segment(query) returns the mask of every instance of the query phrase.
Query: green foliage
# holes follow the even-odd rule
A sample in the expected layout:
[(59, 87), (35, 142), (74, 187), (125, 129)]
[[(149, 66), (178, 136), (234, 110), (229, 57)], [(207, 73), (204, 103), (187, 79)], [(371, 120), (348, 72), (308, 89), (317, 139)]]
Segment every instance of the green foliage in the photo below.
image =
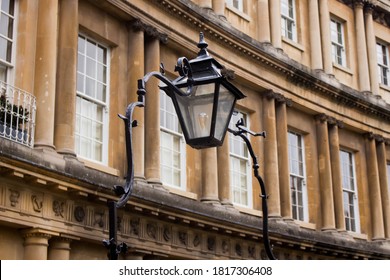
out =
[(5, 95), (1, 95), (0, 98), (0, 123), (6, 124), (9, 127), (18, 128), (17, 125), (21, 125), (24, 121), (24, 123), (28, 122), (29, 111), (24, 108), (20, 104), (20, 106), (13, 104), (8, 100), (7, 99)]

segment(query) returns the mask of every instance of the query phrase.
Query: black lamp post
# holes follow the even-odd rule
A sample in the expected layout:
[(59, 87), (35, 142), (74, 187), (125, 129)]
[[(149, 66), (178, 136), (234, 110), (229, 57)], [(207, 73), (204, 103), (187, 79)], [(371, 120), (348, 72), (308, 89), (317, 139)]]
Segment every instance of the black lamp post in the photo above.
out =
[[(109, 240), (103, 240), (104, 245), (109, 249), (109, 259), (118, 259), (119, 253), (127, 251), (127, 245), (123, 243), (118, 245), (116, 236), (117, 230), (117, 208), (124, 207), (131, 195), (134, 179), (132, 148), (132, 128), (138, 124), (132, 118), (134, 108), (145, 106), (144, 97), (146, 93), (145, 84), (152, 77), (156, 77), (165, 84), (160, 87), (172, 100), (187, 144), (194, 148), (198, 149), (222, 146), (234, 108), (237, 99), (246, 97), (241, 91), (228, 81), (231, 75), (214, 58), (210, 57), (207, 51), (208, 44), (204, 41), (203, 33), (200, 33), (199, 51), (198, 56), (190, 61), (184, 57), (179, 58), (175, 70), (180, 76), (172, 81), (166, 78), (163, 69), (159, 72), (150, 72), (138, 81), (138, 102), (131, 103), (126, 110), (126, 116), (119, 116), (125, 121), (126, 139), (126, 147), (128, 163), (127, 177), (125, 186), (115, 186), (114, 190), (116, 194), (121, 196), (118, 202), (109, 201)], [(263, 238), (267, 254), (270, 259), (274, 259), (268, 237), (268, 228), (267, 197), (264, 184), (258, 173), (259, 166), (251, 145), (245, 134), (249, 133), (255, 136), (265, 136), (265, 132), (257, 134), (247, 129), (242, 122), (238, 122), (236, 126), (238, 130), (228, 130), (233, 134), (242, 137), (246, 143), (253, 160), (253, 167), (255, 176), (258, 180), (261, 188), (263, 201)]]

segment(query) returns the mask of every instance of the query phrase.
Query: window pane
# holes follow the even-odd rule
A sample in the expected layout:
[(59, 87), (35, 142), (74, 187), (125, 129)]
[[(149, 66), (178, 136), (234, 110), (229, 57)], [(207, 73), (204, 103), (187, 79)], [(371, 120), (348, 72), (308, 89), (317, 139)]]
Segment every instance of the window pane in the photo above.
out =
[(302, 136), (294, 132), (288, 132), (288, 149), (289, 157), (290, 179), (291, 199), (292, 213), (293, 219), (300, 220), (304, 221), (306, 219), (305, 214), (305, 208), (307, 208), (307, 202), (306, 191), (304, 183), (305, 182), (304, 178), (305, 174), (304, 165), (303, 138)]
[(1, 3), (1, 11), (3, 11), (5, 13), (12, 15), (14, 14), (14, 0), (2, 0)]
[(172, 101), (165, 93), (160, 93), (160, 128), (161, 126), (160, 139), (161, 171), (161, 178), (163, 183), (173, 187), (182, 188), (186, 185), (184, 181), (185, 163), (182, 159), (185, 152), (185, 145), (178, 122), (177, 116), (173, 106)]
[[(91, 39), (85, 37), (80, 35), (78, 39), (78, 52), (77, 75), (77, 90), (76, 113), (76, 124), (75, 141), (76, 153), (86, 158), (101, 162), (105, 161), (104, 147), (106, 146), (104, 132), (107, 125), (105, 115), (107, 112), (106, 108), (108, 76), (107, 65), (97, 64), (97, 52), (103, 57), (107, 55), (107, 49), (100, 46)], [(98, 65), (102, 67), (97, 69)]]
[[(250, 196), (251, 187), (250, 180), (251, 176), (250, 162), (248, 150), (246, 145), (242, 138), (234, 136), (231, 134), (229, 138), (230, 158), (230, 180), (231, 188), (233, 191), (233, 203), (238, 204), (244, 206), (250, 206), (251, 197)], [(246, 124), (246, 115), (240, 112), (233, 115), (230, 121), (229, 128), (236, 129), (235, 125), (239, 119), (243, 119)]]
[(355, 182), (355, 173), (354, 168), (353, 157), (352, 153), (344, 151), (340, 151), (341, 171), (343, 187), (343, 205), (346, 225), (346, 229), (350, 231), (357, 231), (358, 229), (357, 225), (358, 213), (357, 196)]
[(87, 56), (91, 58), (96, 60), (96, 44), (93, 42), (89, 40), (87, 40), (86, 45), (86, 52)]

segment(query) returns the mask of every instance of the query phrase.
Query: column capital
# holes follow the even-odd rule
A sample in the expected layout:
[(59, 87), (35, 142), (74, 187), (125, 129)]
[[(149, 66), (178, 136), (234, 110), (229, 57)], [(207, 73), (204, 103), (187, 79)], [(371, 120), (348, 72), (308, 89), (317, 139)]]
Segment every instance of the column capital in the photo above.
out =
[(344, 122), (336, 119), (336, 118), (328, 116), (327, 118), (328, 124), (332, 126), (336, 126), (341, 129), (345, 127), (345, 126)]
[(365, 132), (367, 133), (363, 133), (364, 138), (370, 140), (376, 139), (375, 138), (375, 134), (372, 132)]
[(292, 106), (292, 100), (288, 98), (287, 98), (282, 94), (278, 93), (273, 90), (269, 90), (265, 92), (264, 96), (269, 99), (275, 99), (276, 102), (281, 103), (286, 103), (287, 106), (290, 107)]
[(375, 8), (375, 4), (372, 3), (368, 1), (368, 2), (365, 3), (364, 8), (364, 12), (367, 13), (373, 14), (373, 12)]
[(353, 0), (353, 4), (352, 2), (354, 8), (363, 8), (368, 1), (366, 0)]
[(141, 31), (143, 32), (148, 36), (152, 38), (158, 39), (161, 43), (166, 44), (168, 43), (168, 35), (160, 32), (154, 27), (150, 25), (146, 24), (139, 19), (137, 19), (130, 21), (128, 24), (129, 27), (136, 31)]
[(376, 141), (379, 143), (381, 143), (385, 142), (385, 138), (381, 135), (377, 134), (374, 135)]
[(320, 121), (322, 123), (324, 123), (328, 121), (328, 116), (326, 114), (322, 113), (321, 113), (319, 114), (318, 114), (314, 116), (315, 120)]
[(22, 234), (24, 238), (35, 237), (41, 237), (49, 239), (54, 236), (59, 236), (59, 233), (43, 229), (37, 228), (29, 228), (31, 229), (26, 229), (21, 231)]

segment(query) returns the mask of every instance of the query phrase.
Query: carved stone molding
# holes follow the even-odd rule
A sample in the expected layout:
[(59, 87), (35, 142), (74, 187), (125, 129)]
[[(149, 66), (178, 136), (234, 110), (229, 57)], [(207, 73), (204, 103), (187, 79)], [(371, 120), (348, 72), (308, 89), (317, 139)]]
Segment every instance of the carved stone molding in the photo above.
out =
[(77, 222), (83, 222), (86, 214), (84, 208), (81, 206), (77, 206), (76, 208), (75, 206), (74, 212), (74, 216)]
[(65, 204), (65, 202), (63, 201), (58, 200), (54, 200), (52, 204), (52, 209), (55, 214), (55, 216), (59, 217), (64, 218), (64, 214), (65, 208), (64, 210)]
[[(201, 11), (194, 10), (194, 13), (190, 13), (187, 6), (170, 0), (158, 0), (157, 2), (169, 13), (197, 30), (201, 30), (210, 37), (227, 47), (232, 48), (234, 52), (239, 52), (242, 57), (248, 57), (252, 63), (259, 63), (282, 76), (287, 78), (289, 82), (297, 86), (315, 91), (327, 98), (333, 99), (334, 101), (359, 110), (364, 113), (383, 119), (390, 120), (390, 113), (380, 105), (373, 104), (370, 99), (361, 92), (345, 86), (337, 81), (333, 78), (324, 78), (323, 75), (317, 75), (302, 68), (300, 64), (280, 55), (274, 47), (263, 43), (245, 40), (243, 35), (238, 32), (229, 32), (229, 26), (225, 28), (219, 26), (215, 23), (216, 19), (209, 15), (203, 15)], [(390, 13), (381, 10), (375, 5), (375, 12), (380, 14), (375, 18), (383, 18), (382, 22), (390, 23)], [(338, 0), (350, 6), (353, 6), (353, 0), (345, 1)], [(370, 5), (373, 1), (363, 1), (365, 5)], [(210, 20), (208, 21), (201, 20), (202, 15)], [(362, 96), (357, 98), (355, 96)]]
[(156, 239), (157, 237), (157, 225), (153, 223), (148, 223), (147, 226), (147, 231), (146, 231), (148, 236), (153, 239)]
[(10, 203), (12, 207), (17, 207), (15, 206), (19, 203), (20, 193), (19, 191), (13, 189), (9, 189), (10, 193), (9, 199), (10, 201)]
[(32, 206), (34, 211), (38, 213), (40, 213), (42, 211), (43, 205), (43, 198), (41, 196), (34, 194), (32, 195), (31, 196)]

